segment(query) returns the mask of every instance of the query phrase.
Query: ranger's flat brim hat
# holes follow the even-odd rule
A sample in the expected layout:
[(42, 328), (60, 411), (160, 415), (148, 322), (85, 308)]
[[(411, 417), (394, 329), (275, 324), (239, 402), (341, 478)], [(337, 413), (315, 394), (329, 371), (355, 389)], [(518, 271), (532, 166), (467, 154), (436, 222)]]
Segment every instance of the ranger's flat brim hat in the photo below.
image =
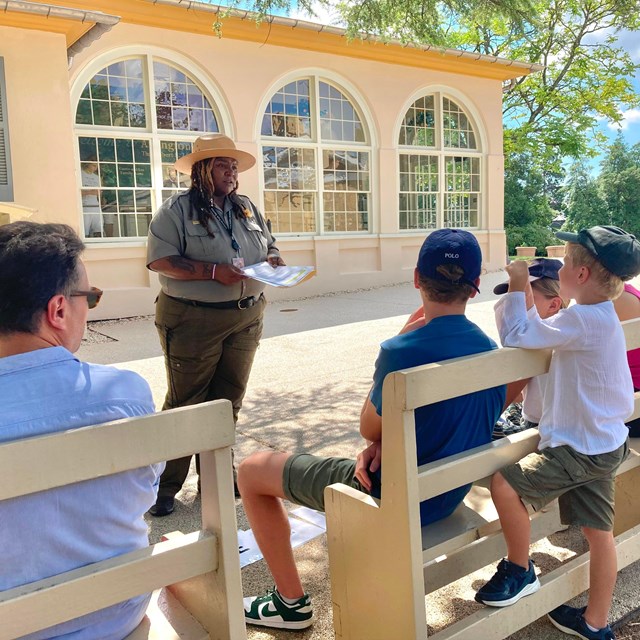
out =
[(255, 165), (256, 161), (255, 157), (249, 153), (237, 149), (234, 142), (228, 136), (221, 134), (211, 134), (197, 138), (193, 145), (193, 150), (190, 154), (183, 156), (176, 161), (175, 166), (176, 170), (182, 173), (190, 174), (192, 167), (195, 163), (206, 159), (218, 157), (227, 157), (232, 158), (238, 162), (238, 172), (246, 171)]

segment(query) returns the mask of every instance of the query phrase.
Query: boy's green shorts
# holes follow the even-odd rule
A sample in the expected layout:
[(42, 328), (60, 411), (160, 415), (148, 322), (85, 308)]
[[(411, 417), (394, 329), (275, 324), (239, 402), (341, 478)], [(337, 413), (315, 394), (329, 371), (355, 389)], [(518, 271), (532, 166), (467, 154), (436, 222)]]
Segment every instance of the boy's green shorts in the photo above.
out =
[(352, 459), (333, 457), (320, 457), (307, 454), (294, 454), (287, 459), (283, 471), (283, 491), (286, 498), (292, 502), (320, 511), (324, 511), (324, 489), (328, 486), (335, 483), (342, 483), (368, 493), (354, 477), (356, 461)]
[(628, 441), (612, 452), (596, 455), (587, 455), (579, 453), (567, 445), (548, 448), (528, 455), (518, 462), (505, 468), (500, 472), (524, 502), (531, 504), (537, 511), (555, 499), (559, 499), (561, 522), (568, 525), (574, 525), (608, 531), (613, 530), (614, 514), (615, 472), (629, 454)]

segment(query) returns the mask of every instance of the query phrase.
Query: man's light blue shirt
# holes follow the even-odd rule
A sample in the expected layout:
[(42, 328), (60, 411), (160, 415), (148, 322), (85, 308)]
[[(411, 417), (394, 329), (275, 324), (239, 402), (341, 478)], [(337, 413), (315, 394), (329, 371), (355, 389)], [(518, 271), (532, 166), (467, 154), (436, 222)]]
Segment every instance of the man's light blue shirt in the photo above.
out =
[[(143, 515), (155, 501), (159, 477), (164, 465), (159, 464), (0, 502), (0, 592), (149, 545), (148, 532)], [(0, 442), (47, 434), (155, 412), (150, 387), (139, 375), (111, 367), (80, 362), (64, 347), (51, 347), (0, 359)], [(30, 640), (56, 638), (68, 640), (121, 640), (135, 628), (143, 616), (150, 596), (142, 596), (26, 637)], [(41, 473), (40, 469), (33, 468), (33, 474)]]

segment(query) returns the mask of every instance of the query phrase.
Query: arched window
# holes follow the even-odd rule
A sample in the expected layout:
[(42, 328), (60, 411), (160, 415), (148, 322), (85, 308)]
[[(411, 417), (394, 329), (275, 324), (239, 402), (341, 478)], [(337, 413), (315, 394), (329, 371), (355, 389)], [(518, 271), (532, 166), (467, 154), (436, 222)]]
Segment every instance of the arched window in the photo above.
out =
[(199, 84), (184, 71), (173, 64), (152, 56), (136, 56), (116, 61), (103, 68), (86, 83), (78, 101), (75, 120), (80, 169), (80, 191), (85, 238), (137, 238), (146, 237), (152, 213), (164, 199), (189, 186), (188, 178), (175, 172), (173, 165), (178, 157), (190, 153), (194, 139), (205, 132), (219, 132), (219, 113)]
[(478, 137), (470, 117), (455, 101), (438, 92), (418, 98), (407, 111), (401, 124), (399, 135), (399, 229), (404, 230), (431, 229), (446, 227), (478, 227), (480, 223), (481, 170), (482, 158), (478, 144)]
[(370, 137), (358, 108), (345, 92), (329, 81), (315, 77), (306, 77), (289, 82), (273, 94), (264, 112), (261, 126), (264, 188), (264, 211), (275, 233), (302, 233), (363, 232), (370, 231), (371, 191), (370, 184), (371, 164)]

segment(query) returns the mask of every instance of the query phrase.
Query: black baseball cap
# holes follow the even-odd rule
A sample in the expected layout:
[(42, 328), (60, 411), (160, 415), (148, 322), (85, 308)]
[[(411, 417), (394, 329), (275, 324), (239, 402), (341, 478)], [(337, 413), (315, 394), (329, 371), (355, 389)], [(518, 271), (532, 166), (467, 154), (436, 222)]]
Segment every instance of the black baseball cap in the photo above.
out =
[(581, 230), (577, 233), (563, 232), (557, 232), (556, 235), (559, 239), (582, 245), (587, 249), (612, 273), (626, 281), (640, 273), (640, 244), (635, 236), (616, 226), (603, 225)]
[[(466, 284), (480, 292), (474, 282), (481, 274), (482, 262), (482, 256), (480, 247), (476, 238), (472, 233), (459, 229), (446, 228), (434, 231), (424, 241), (418, 257), (417, 266), (419, 273), (425, 277), (456, 284)], [(455, 265), (462, 270), (463, 275), (454, 281), (438, 268), (444, 265)]]
[[(549, 278), (557, 281), (559, 278), (558, 272), (562, 268), (563, 264), (560, 260), (547, 258), (537, 258), (529, 263), (528, 267), (529, 271), (529, 282), (544, 278)], [(495, 286), (493, 290), (493, 294), (503, 294), (507, 292), (509, 283), (505, 282)]]

